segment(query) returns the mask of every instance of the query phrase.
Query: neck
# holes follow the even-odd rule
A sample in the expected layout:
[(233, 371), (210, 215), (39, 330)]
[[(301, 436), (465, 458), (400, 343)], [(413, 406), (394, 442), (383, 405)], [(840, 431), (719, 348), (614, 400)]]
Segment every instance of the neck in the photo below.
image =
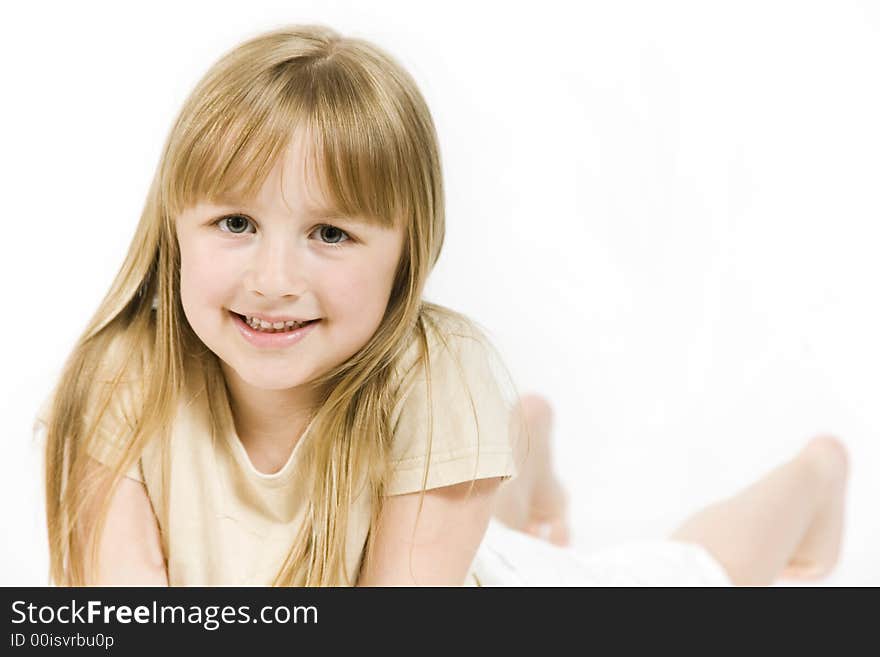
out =
[(222, 364), (230, 396), (230, 405), (239, 439), (246, 446), (254, 446), (260, 449), (273, 449), (290, 450), (300, 438), (312, 416), (316, 403), (313, 391), (303, 386), (291, 389), (277, 390), (258, 389), (245, 382), (233, 371), (224, 364)]

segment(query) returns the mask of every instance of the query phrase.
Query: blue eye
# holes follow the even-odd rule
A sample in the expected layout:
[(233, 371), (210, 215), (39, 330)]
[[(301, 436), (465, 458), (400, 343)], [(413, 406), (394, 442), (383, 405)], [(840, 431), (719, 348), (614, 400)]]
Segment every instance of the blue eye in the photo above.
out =
[[(337, 246), (343, 242), (348, 240), (351, 238), (343, 230), (331, 225), (323, 225), (318, 227), (318, 229), (322, 235), (322, 239), (327, 237), (327, 233), (330, 231), (331, 241), (325, 242), (324, 243), (331, 246)], [(337, 234), (340, 238), (334, 239)], [(345, 236), (344, 240), (341, 239), (341, 236)], [(324, 229), (329, 229), (326, 233)]]
[[(232, 214), (222, 217), (213, 223), (220, 228), (221, 231), (233, 234), (245, 234), (248, 225), (252, 225), (252, 221), (244, 215), (240, 214)], [(350, 235), (338, 227), (327, 224), (322, 224), (314, 230), (320, 232), (322, 243), (328, 246), (337, 247), (341, 246), (343, 243), (352, 239)]]
[[(247, 226), (250, 222), (248, 218), (240, 214), (233, 214), (221, 218), (214, 223), (220, 226), (222, 231), (223, 230), (222, 226), (226, 225), (229, 230), (224, 230), (224, 232), (230, 232), (234, 234), (242, 234)], [(238, 220), (234, 222), (238, 227), (234, 229), (230, 227), (234, 224), (229, 220)]]

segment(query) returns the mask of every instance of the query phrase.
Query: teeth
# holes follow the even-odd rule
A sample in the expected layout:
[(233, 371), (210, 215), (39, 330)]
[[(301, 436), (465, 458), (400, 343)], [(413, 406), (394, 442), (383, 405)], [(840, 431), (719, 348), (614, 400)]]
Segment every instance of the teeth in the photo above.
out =
[(257, 330), (269, 332), (285, 331), (302, 326), (304, 323), (294, 321), (278, 322), (271, 323), (256, 318), (245, 316), (245, 320), (248, 325)]

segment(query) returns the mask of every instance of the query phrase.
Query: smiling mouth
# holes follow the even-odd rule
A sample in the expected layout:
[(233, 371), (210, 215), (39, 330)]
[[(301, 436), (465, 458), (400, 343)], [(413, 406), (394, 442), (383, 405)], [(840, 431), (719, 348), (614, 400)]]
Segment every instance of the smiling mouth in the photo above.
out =
[(251, 329), (263, 333), (287, 333), (320, 321), (320, 318), (303, 322), (287, 321), (281, 328), (276, 328), (277, 324), (271, 324), (252, 318), (249, 322), (246, 316), (230, 311), (231, 314), (237, 317)]

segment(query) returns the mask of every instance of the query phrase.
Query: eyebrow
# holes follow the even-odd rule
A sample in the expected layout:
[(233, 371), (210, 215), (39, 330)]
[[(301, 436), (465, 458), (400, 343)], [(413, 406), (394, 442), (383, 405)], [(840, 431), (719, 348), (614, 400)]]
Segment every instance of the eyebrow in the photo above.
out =
[[(304, 215), (312, 219), (331, 219), (366, 225), (372, 223), (364, 217), (347, 215), (336, 209), (324, 207), (309, 208)], [(212, 204), (220, 204), (232, 207), (255, 209), (254, 201), (243, 199), (234, 195), (226, 194), (221, 194), (212, 199), (207, 200)]]

